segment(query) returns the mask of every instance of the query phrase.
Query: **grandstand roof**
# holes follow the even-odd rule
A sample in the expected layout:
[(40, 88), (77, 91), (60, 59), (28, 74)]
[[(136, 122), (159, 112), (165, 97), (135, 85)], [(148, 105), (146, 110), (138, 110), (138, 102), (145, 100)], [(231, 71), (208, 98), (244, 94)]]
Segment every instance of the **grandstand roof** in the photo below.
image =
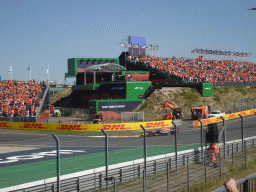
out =
[(86, 68), (85, 71), (98, 71), (96, 70), (102, 71), (100, 70), (109, 71), (125, 71), (126, 69), (126, 68), (118, 64), (110, 63), (106, 63), (104, 64), (94, 65)]

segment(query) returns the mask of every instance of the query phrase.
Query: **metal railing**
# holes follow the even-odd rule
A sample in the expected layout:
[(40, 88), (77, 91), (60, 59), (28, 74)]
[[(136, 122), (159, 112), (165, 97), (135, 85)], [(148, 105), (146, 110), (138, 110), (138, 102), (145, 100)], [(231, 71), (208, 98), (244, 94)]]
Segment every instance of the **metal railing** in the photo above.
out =
[[(171, 188), (175, 191), (181, 190), (188, 187), (204, 182), (204, 180), (197, 180), (195, 181), (191, 178), (198, 177), (201, 171), (201, 178), (209, 179), (220, 176), (229, 170), (225, 164), (235, 160), (241, 166), (245, 164), (250, 159), (249, 156), (240, 155), (251, 148), (255, 150), (255, 145), (256, 137), (248, 139), (245, 139), (246, 143), (243, 150), (241, 141), (228, 142), (227, 149), (227, 153), (230, 156), (223, 159), (224, 152), (222, 143), (220, 146), (220, 160), (216, 161), (218, 165), (215, 169), (207, 166), (207, 170), (203, 169), (209, 162), (209, 158), (205, 154), (204, 162), (200, 161), (200, 149), (194, 150), (189, 150), (178, 152), (177, 163), (175, 160), (174, 153), (152, 157), (147, 159), (147, 176), (155, 175), (163, 173), (164, 175), (168, 165), (170, 171), (174, 174), (178, 174), (175, 170), (176, 165), (180, 169), (179, 173), (183, 172), (190, 180), (186, 181), (183, 183), (176, 181), (179, 187), (169, 185), (168, 187), (166, 180), (161, 183), (166, 188)], [(60, 184), (62, 192), (76, 191), (97, 190), (106, 187), (106, 182), (104, 179), (106, 175), (105, 167), (101, 167), (87, 172), (93, 172), (89, 174), (81, 175), (67, 179), (61, 179)], [(115, 179), (118, 185), (135, 179), (142, 184), (143, 170), (145, 170), (144, 163), (144, 159), (139, 159), (133, 161), (110, 166), (108, 169), (108, 175)], [(47, 183), (44, 184), (11, 191), (24, 191), (28, 192), (41, 191), (56, 191), (57, 187), (57, 183), (55, 178), (55, 182)], [(198, 166), (198, 171), (193, 173), (192, 174), (193, 166)], [(108, 187), (113, 186), (114, 183), (108, 182)], [(186, 168), (188, 168), (191, 167), (191, 173), (188, 172)], [(144, 184), (150, 186), (149, 178), (148, 177), (148, 182)], [(9, 190), (1, 189), (5, 192)]]
[[(79, 167), (74, 169), (72, 174), (61, 176), (61, 191), (70, 191), (97, 190), (106, 186), (105, 176), (110, 176), (115, 179), (115, 183), (118, 190), (122, 191), (122, 187), (128, 186), (132, 184), (133, 188), (127, 191), (132, 191), (138, 189), (142, 189), (143, 185), (149, 191), (153, 191), (154, 186), (150, 185), (160, 178), (161, 180), (158, 185), (166, 189), (171, 186), (172, 190), (177, 191), (196, 185), (213, 178), (217, 176), (222, 177), (223, 173), (228, 173), (231, 169), (246, 166), (251, 160), (256, 159), (256, 136), (247, 138), (243, 135), (255, 135), (255, 132), (250, 132), (255, 130), (255, 116), (248, 117), (248, 121), (243, 119), (241, 115), (241, 124), (237, 122), (231, 121), (227, 123), (224, 120), (219, 137), (219, 142), (223, 135), (223, 143), (219, 143), (220, 149), (220, 157), (216, 159), (217, 166), (213, 167), (209, 166), (210, 159), (206, 152), (206, 147), (203, 146), (204, 136), (206, 130), (201, 129), (201, 135), (199, 130), (193, 136), (191, 132), (182, 132), (183, 136), (187, 134), (187, 137), (183, 137), (183, 144), (178, 138), (176, 132), (174, 137), (163, 137), (159, 140), (155, 137), (144, 138), (140, 137), (134, 138), (130, 140), (112, 140), (112, 146), (125, 146), (129, 151), (129, 162), (123, 155), (119, 155), (123, 163), (108, 165), (108, 175), (106, 175), (106, 166), (103, 166), (104, 158), (100, 159), (101, 163), (97, 164), (86, 164), (82, 161), (84, 171), (78, 172)], [(69, 147), (74, 143), (79, 143), (79, 147), (91, 145), (93, 150), (100, 150), (102, 146), (108, 149), (108, 143), (102, 145), (102, 140), (97, 140), (97, 137), (69, 137), (71, 138), (60, 136), (61, 144)], [(21, 186), (12, 188), (12, 191), (25, 191), (43, 191), (47, 189), (52, 190), (56, 189), (56, 177), (52, 178), (45, 176), (45, 178), (50, 178)], [(50, 141), (46, 138), (13, 142), (7, 145), (12, 145), (17, 146), (30, 144), (31, 145), (37, 144), (41, 147), (46, 145), (48, 148)], [(143, 152), (142, 147), (145, 149), (148, 147), (154, 148), (158, 151), (150, 154), (150, 150)], [(196, 145), (192, 147), (178, 151), (183, 146)], [(168, 150), (163, 150), (163, 146), (159, 145), (159, 141), (164, 145), (168, 146)], [(55, 166), (53, 163), (50, 171), (55, 171)], [(10, 182), (7, 180), (0, 181), (0, 185), (5, 182)], [(135, 153), (132, 148), (141, 150)], [(227, 143), (226, 138), (234, 140)], [(113, 185), (112, 180), (109, 184), (110, 189)], [(112, 158), (116, 159), (119, 156), (115, 154)], [(105, 155), (106, 162), (108, 162), (108, 155)], [(169, 177), (168, 183), (164, 178)], [(85, 144), (87, 138), (90, 143)], [(143, 182), (147, 177), (147, 183)], [(91, 169), (92, 166), (99, 168)], [(53, 141), (53, 146), (57, 145)], [(61, 167), (64, 171), (66, 167)], [(66, 158), (63, 158), (63, 164)], [(228, 126), (232, 129), (227, 129)], [(105, 139), (108, 137), (105, 134)], [(172, 152), (169, 151), (172, 147)], [(172, 173), (168, 174), (169, 170)], [(190, 179), (187, 182), (186, 178)], [(172, 124), (176, 127), (176, 124)], [(13, 174), (13, 170), (10, 174)], [(191, 144), (186, 144), (188, 142)], [(129, 181), (129, 183), (124, 182)]]
[(144, 111), (140, 112), (122, 112), (121, 115), (121, 120), (122, 124), (124, 122), (144, 122)]
[(234, 103), (234, 112), (244, 111), (246, 110), (255, 109), (256, 105), (255, 101), (256, 97), (254, 98), (246, 98), (239, 100), (235, 100)]
[[(256, 173), (252, 174), (246, 177), (240, 179), (236, 181), (237, 187), (240, 192), (245, 191), (251, 192), (255, 192), (256, 190)], [(226, 190), (224, 186), (220, 188), (213, 191), (214, 192), (225, 192)]]

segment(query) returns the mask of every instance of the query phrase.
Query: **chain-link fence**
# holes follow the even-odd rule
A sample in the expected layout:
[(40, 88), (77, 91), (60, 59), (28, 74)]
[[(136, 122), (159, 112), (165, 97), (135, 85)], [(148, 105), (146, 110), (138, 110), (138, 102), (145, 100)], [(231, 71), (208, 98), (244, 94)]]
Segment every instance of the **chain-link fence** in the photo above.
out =
[[(20, 191), (26, 189), (26, 191), (36, 191), (56, 190), (58, 185), (56, 181), (58, 170), (60, 170), (60, 186), (61, 191), (94, 191), (92, 190), (105, 191), (107, 187), (109, 191), (114, 191), (114, 182), (117, 191), (161, 191), (180, 191), (216, 178), (248, 164), (251, 160), (256, 159), (256, 116), (252, 116), (245, 119), (242, 118), (218, 124), (219, 134), (224, 131), (218, 143), (220, 150), (210, 153), (209, 146), (205, 144), (205, 134), (208, 127), (202, 127), (202, 129), (191, 129), (193, 127), (177, 126), (177, 134), (173, 133), (166, 136), (138, 137), (140, 136), (128, 137), (113, 137), (109, 136), (112, 132), (106, 131), (100, 135), (93, 133), (88, 137), (85, 133), (72, 135), (58, 135), (59, 145), (57, 149), (56, 141), (53, 136), (41, 135), (26, 135), (5, 133), (1, 133), (1, 140), (0, 144), (4, 150), (0, 156), (0, 175), (0, 187), (4, 192), (4, 188), (12, 186), (17, 186), (11, 191)], [(60, 156), (60, 169), (58, 167), (56, 157), (58, 149)], [(20, 184), (30, 183), (25, 185)]]
[(256, 105), (255, 100), (256, 98), (246, 98), (239, 100), (235, 100), (234, 103), (234, 112), (244, 111), (246, 110), (255, 109)]
[(121, 115), (121, 122), (143, 122), (144, 120), (144, 112), (122, 112)]
[(63, 123), (68, 123), (71, 119), (71, 122), (76, 123), (74, 122), (78, 121), (81, 123), (88, 123), (88, 121), (92, 121), (92, 120), (89, 115), (89, 111), (88, 109), (80, 108), (70, 108), (60, 107), (56, 107), (54, 108), (54, 112), (52, 115), (49, 119), (49, 122), (52, 123), (62, 122)]

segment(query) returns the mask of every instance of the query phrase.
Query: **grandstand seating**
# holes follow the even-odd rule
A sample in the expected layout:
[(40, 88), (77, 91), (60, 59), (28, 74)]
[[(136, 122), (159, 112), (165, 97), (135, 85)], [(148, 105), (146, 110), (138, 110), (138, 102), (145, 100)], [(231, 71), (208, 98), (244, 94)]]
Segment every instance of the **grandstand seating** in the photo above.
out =
[(34, 81), (23, 82), (23, 81), (19, 82), (7, 81), (3, 82), (0, 82), (0, 116), (7, 117), (17, 117), (21, 116), (32, 117), (37, 113), (39, 105), (43, 101), (37, 97), (41, 92), (41, 86), (38, 82)]
[(225, 82), (252, 82), (256, 81), (256, 64), (249, 62), (229, 60), (208, 60), (201, 58), (192, 59), (184, 58), (180, 59), (174, 58), (164, 58), (160, 59), (157, 57), (151, 57), (147, 56), (143, 57), (133, 56), (128, 56), (128, 60), (132, 60), (139, 61), (144, 64), (150, 66), (150, 67), (176, 76), (193, 82), (204, 82), (208, 83)]

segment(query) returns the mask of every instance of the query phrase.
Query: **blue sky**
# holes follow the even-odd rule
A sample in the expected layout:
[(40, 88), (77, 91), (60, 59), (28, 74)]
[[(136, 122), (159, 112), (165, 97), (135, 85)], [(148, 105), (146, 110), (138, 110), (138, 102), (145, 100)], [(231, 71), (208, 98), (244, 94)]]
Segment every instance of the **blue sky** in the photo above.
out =
[[(47, 80), (46, 70), (49, 63), (50, 69), (50, 80), (55, 80), (59, 83), (63, 83), (65, 71), (67, 73), (67, 59), (78, 57), (118, 57), (124, 49), (117, 46), (122, 40), (129, 35), (146, 37), (147, 45), (159, 45), (159, 56), (168, 57), (172, 56), (181, 57), (193, 57), (190, 51), (196, 48), (252, 53), (252, 57), (248, 59), (256, 64), (256, 11), (248, 11), (247, 8), (256, 7), (256, 0), (170, 0), (99, 0), (0, 0), (0, 76), (4, 79), (10, 79), (8, 72), (11, 64), (13, 68), (13, 80), (29, 80), (29, 72), (25, 70), (30, 64), (32, 69), (32, 79), (41, 80)], [(157, 56), (157, 50), (153, 54)], [(69, 78), (69, 82), (74, 81)]]

